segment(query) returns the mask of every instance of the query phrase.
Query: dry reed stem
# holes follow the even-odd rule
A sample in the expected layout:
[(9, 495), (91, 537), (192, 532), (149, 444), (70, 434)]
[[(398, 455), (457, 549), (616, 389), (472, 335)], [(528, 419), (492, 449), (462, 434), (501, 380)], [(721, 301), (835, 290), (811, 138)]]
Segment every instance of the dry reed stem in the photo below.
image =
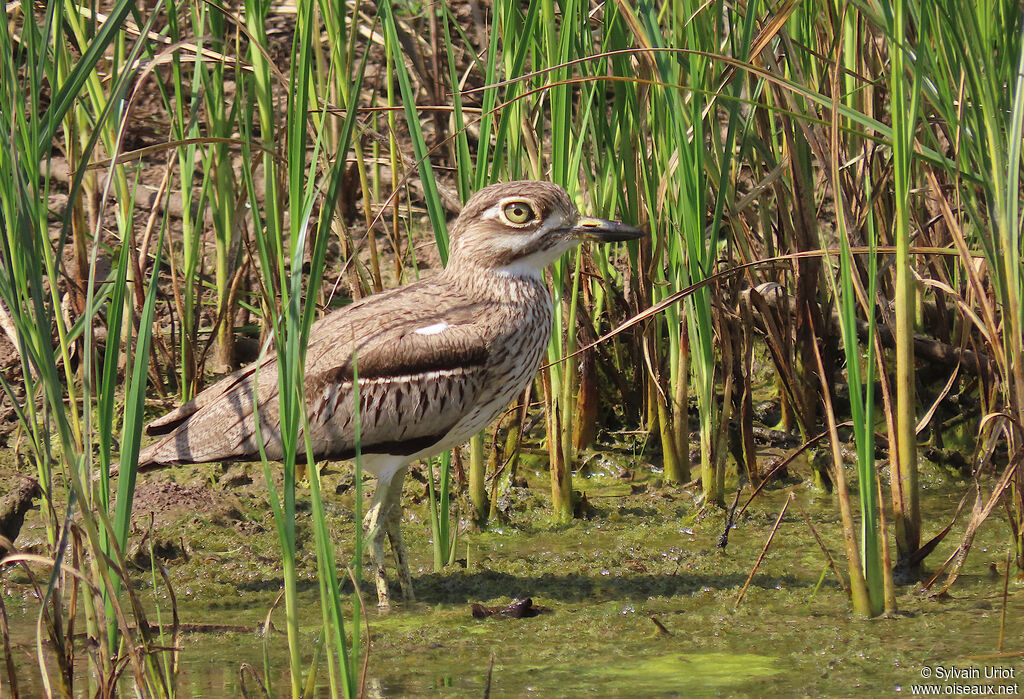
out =
[(790, 493), (785, 502), (774, 524), (767, 540), (744, 585), (737, 597), (736, 606), (739, 605), (753, 577), (757, 571), (767, 552), (786, 512), (790, 503), (794, 499), (794, 495)]

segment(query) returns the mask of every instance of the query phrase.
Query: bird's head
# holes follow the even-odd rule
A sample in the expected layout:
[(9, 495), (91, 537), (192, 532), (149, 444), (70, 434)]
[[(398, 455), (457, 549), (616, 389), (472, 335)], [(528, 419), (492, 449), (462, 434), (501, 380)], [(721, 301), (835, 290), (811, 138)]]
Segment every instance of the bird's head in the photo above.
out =
[(471, 266), (482, 267), (519, 276), (539, 276), (543, 269), (562, 254), (585, 240), (600, 242), (626, 241), (641, 238), (644, 234), (640, 229), (618, 222), (581, 215), (565, 190), (556, 184), (538, 181), (516, 181), (495, 184), (480, 190), (471, 197), (451, 228), (451, 251), (449, 269)]

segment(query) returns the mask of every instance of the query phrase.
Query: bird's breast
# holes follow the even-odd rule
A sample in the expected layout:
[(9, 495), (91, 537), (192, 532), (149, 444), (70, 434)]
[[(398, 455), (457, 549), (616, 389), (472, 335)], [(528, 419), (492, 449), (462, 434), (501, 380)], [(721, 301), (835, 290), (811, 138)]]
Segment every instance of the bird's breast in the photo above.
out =
[(531, 381), (539, 366), (550, 339), (552, 316), (552, 306), (549, 292), (544, 285), (527, 280), (515, 280), (501, 288), (502, 301), (494, 306), (493, 315), (488, 319), (493, 329), (488, 355), (487, 374), (481, 394), (476, 404), (451, 431), (445, 441), (454, 446), (463, 443), (491, 423)]

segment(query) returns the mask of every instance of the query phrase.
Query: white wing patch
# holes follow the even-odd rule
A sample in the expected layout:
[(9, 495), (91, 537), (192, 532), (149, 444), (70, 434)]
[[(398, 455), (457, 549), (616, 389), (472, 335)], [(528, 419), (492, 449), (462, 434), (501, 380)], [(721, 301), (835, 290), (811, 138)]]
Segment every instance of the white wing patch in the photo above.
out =
[(436, 335), (441, 333), (450, 326), (446, 321), (442, 321), (437, 323), (417, 329), (413, 331), (415, 334), (426, 335)]

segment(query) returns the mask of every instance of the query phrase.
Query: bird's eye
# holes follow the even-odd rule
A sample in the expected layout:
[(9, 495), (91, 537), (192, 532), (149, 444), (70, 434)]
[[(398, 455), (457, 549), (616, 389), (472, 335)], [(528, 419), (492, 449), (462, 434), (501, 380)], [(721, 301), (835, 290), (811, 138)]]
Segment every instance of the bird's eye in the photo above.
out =
[(504, 217), (511, 223), (515, 225), (523, 225), (535, 219), (536, 215), (532, 207), (526, 201), (514, 201), (506, 204), (503, 209)]

